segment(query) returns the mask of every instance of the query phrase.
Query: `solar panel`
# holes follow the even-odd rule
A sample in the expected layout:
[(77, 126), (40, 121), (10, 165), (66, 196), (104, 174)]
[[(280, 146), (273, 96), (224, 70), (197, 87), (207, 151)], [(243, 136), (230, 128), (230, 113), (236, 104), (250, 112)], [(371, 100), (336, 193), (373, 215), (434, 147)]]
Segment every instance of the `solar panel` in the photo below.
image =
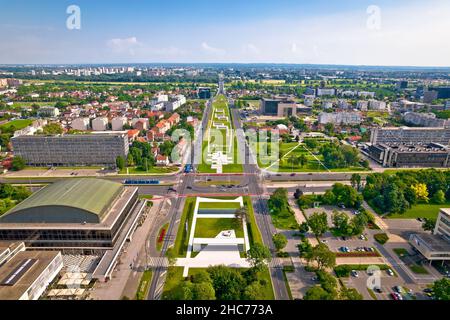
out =
[(9, 286), (14, 286), (21, 278), (38, 260), (36, 259), (24, 259), (26, 260), (22, 260), (20, 264), (5, 278), (0, 282), (0, 285)]

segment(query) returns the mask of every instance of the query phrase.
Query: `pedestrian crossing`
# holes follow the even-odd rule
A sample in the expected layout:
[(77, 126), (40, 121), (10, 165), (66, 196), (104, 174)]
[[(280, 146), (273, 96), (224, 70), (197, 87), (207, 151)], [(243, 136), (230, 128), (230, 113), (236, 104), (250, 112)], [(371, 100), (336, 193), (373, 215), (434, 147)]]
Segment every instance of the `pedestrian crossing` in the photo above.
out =
[(149, 257), (147, 263), (148, 267), (151, 268), (160, 268), (158, 267), (166, 268), (169, 266), (168, 259), (164, 257)]

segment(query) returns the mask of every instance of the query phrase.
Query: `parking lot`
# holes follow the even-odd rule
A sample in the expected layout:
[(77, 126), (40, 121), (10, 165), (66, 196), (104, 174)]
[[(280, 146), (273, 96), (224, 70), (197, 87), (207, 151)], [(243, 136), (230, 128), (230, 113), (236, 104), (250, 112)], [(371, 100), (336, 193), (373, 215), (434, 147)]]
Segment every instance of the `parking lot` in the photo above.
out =
[[(390, 276), (384, 271), (380, 271), (380, 286), (381, 292), (377, 292), (377, 290), (373, 290), (373, 293), (377, 300), (394, 300), (392, 293), (396, 291), (393, 287), (400, 286), (401, 288), (402, 300), (428, 300), (429, 298), (422, 292), (425, 287), (411, 284), (404, 284), (402, 278), (397, 276)], [(351, 276), (347, 278), (342, 278), (343, 283), (350, 288), (354, 288), (363, 295), (365, 300), (374, 300), (368, 289), (368, 282), (369, 276), (366, 271), (357, 271), (357, 276)]]

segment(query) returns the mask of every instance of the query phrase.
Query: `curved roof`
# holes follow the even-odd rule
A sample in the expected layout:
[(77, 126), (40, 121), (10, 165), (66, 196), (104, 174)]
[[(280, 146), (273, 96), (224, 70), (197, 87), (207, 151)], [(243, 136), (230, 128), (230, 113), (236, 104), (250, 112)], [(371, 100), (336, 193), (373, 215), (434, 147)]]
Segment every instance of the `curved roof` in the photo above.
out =
[(89, 178), (84, 178), (80, 179), (69, 179), (56, 182), (36, 192), (1, 217), (0, 221), (5, 222), (19, 222), (23, 223), (34, 222), (89, 222), (96, 223), (100, 222), (110, 206), (123, 188), (122, 184), (105, 180)]

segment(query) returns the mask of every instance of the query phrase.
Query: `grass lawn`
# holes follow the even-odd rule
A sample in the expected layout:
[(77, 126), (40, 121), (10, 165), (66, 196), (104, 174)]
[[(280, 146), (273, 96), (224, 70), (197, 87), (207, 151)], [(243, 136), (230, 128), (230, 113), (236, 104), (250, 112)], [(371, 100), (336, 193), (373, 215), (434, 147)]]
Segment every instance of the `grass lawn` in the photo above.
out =
[(139, 285), (138, 290), (136, 293), (136, 300), (145, 300), (151, 283), (152, 275), (152, 271), (150, 270), (145, 270), (143, 274), (140, 281)]
[(386, 218), (395, 219), (414, 219), (419, 218), (436, 219), (438, 215), (440, 208), (450, 208), (450, 202), (447, 202), (443, 204), (418, 204), (413, 206), (409, 209), (403, 214), (393, 214), (386, 216)]
[(201, 202), (199, 205), (199, 209), (238, 209), (240, 208), (240, 204), (236, 202), (232, 202), (228, 203), (224, 202)]
[(237, 219), (233, 218), (199, 218), (196, 223), (195, 236), (197, 238), (215, 238), (221, 231), (230, 230), (234, 230), (237, 238), (244, 238), (243, 228)]
[(427, 270), (424, 267), (417, 264), (409, 264), (408, 266), (411, 270), (412, 271), (417, 274), (429, 274)]
[[(185, 257), (187, 252), (188, 242), (189, 238), (189, 234), (192, 222), (194, 209), (196, 198), (187, 198), (185, 204), (183, 212), (181, 217), (176, 239), (174, 245), (173, 249), (176, 257)], [(189, 225), (186, 231), (186, 223)]]
[(14, 120), (0, 126), (0, 130), (8, 130), (12, 127), (13, 127), (17, 130), (20, 130), (32, 124), (33, 121), (28, 119), (16, 119), (18, 120)]
[(149, 200), (153, 199), (153, 195), (139, 195), (140, 200), (141, 199), (145, 199)]
[(291, 209), (289, 213), (284, 212), (280, 213), (271, 213), (272, 221), (275, 228), (285, 230), (294, 230), (298, 229), (299, 226), (295, 218), (294, 212)]
[(396, 254), (396, 255), (400, 257), (405, 256), (409, 254), (407, 250), (404, 248), (394, 248), (393, 250)]

